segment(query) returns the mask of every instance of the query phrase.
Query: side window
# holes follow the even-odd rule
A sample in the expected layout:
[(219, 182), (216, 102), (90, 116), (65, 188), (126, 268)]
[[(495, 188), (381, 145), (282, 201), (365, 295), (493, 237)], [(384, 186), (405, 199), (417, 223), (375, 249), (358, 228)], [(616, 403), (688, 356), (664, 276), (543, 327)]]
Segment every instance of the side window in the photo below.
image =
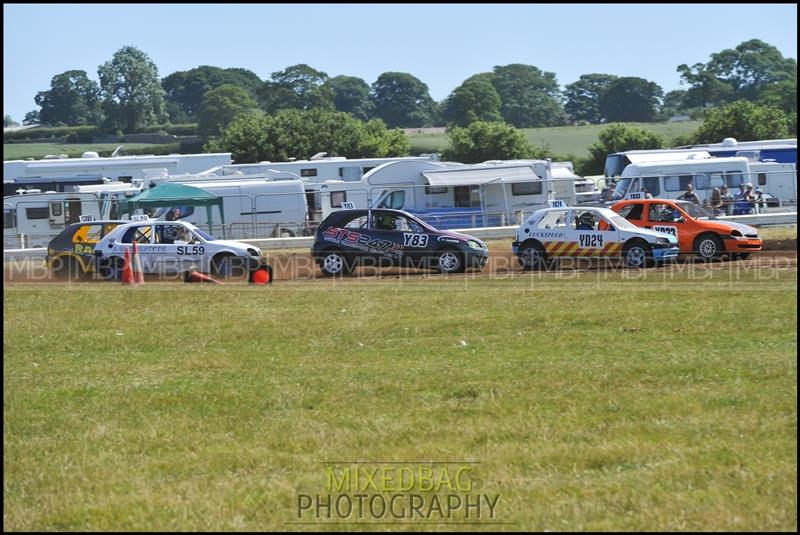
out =
[(73, 237), (73, 241), (77, 243), (97, 243), (103, 235), (103, 225), (85, 225), (78, 228)]
[(759, 186), (765, 186), (767, 183), (767, 177), (766, 173), (758, 173), (757, 177), (757, 181)]
[(537, 195), (542, 193), (542, 185), (541, 181), (530, 181), (526, 182), (518, 182), (512, 183), (512, 196), (533, 195)]
[(569, 212), (566, 210), (559, 210), (546, 213), (539, 222), (538, 227), (540, 229), (555, 229), (566, 230), (567, 226), (567, 221)]
[(405, 191), (395, 191), (388, 195), (381, 204), (380, 207), (384, 208), (395, 209), (402, 209), (404, 205), (405, 199)]
[(618, 212), (620, 216), (626, 219), (631, 220), (641, 220), (643, 212), (643, 204), (631, 204), (626, 206), (625, 206)]
[(664, 183), (665, 190), (673, 192), (678, 191), (684, 191), (687, 189), (688, 185), (692, 184), (693, 176), (691, 175), (682, 175), (678, 176), (665, 176)]
[(735, 188), (744, 183), (741, 173), (734, 171), (730, 171), (725, 173), (725, 178), (728, 188)]
[(343, 202), (347, 201), (346, 191), (334, 191), (330, 193), (330, 200), (332, 208), (341, 208)]
[(37, 207), (33, 208), (26, 208), (26, 216), (28, 220), (43, 219), (48, 219), (50, 215), (49, 207)]
[(651, 203), (649, 210), (648, 217), (651, 222), (674, 222), (673, 211), (673, 206), (663, 203)]
[(191, 215), (194, 213), (194, 206), (176, 206), (171, 208), (170, 208), (165, 217), (166, 221), (173, 221), (182, 219)]
[(447, 193), (448, 189), (447, 187), (437, 186), (425, 186), (425, 193), (428, 194), (443, 194)]
[(710, 179), (708, 175), (704, 173), (699, 173), (695, 175), (694, 188), (698, 190), (704, 190), (710, 188)]
[(317, 175), (317, 169), (315, 168), (311, 168), (309, 169), (301, 169), (300, 177), (316, 177)]
[(60, 202), (52, 202), (50, 205), (51, 213), (53, 217), (58, 217), (62, 215), (63, 211), (63, 204)]
[(366, 214), (361, 216), (352, 218), (350, 221), (346, 222), (343, 226), (345, 228), (357, 229), (358, 228), (366, 228), (368, 218)]
[(138, 225), (130, 228), (126, 230), (123, 236), (120, 240), (121, 243), (131, 243), (135, 242), (141, 244), (149, 244), (152, 231), (151, 225)]
[(573, 210), (572, 230), (582, 230), (586, 231), (593, 230), (598, 230), (599, 216), (591, 211)]
[(654, 196), (658, 196), (660, 193), (659, 177), (642, 177), (643, 185), (643, 190), (645, 190)]
[(156, 225), (155, 242), (161, 244), (189, 243), (191, 239), (189, 232), (184, 226), (177, 224), (168, 225), (161, 224)]

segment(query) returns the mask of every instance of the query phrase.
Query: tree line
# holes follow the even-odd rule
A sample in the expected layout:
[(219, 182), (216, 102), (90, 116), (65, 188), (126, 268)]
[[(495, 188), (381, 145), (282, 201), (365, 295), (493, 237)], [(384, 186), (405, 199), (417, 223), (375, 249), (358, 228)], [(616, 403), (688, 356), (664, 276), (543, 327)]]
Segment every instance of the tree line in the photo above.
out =
[(23, 124), (45, 123), (53, 125), (97, 125), (108, 131), (133, 132), (153, 124), (198, 122), (201, 134), (214, 137), (241, 110), (259, 109), (270, 115), (286, 109), (339, 111), (363, 121), (380, 118), (388, 128), (414, 128), (430, 126), (466, 126), (475, 121), (504, 122), (520, 129), (580, 123), (639, 122), (661, 121), (680, 114), (702, 119), (712, 108), (742, 100), (773, 106), (788, 114), (796, 113), (796, 59), (785, 58), (776, 47), (755, 39), (711, 55), (709, 62), (676, 67), (685, 88), (665, 93), (657, 83), (641, 78), (599, 73), (584, 74), (561, 90), (554, 74), (532, 65), (510, 64), (468, 77), (441, 102), (434, 101), (426, 84), (408, 72), (384, 72), (371, 84), (358, 77), (342, 75), (332, 77), (306, 64), (293, 65), (274, 73), (265, 81), (248, 69), (201, 66), (159, 78), (157, 67), (143, 51), (131, 46), (121, 48), (110, 61), (98, 67), (99, 83), (90, 79), (85, 71), (73, 70), (53, 76), (50, 89), (36, 93), (35, 102), (41, 108), (26, 114)]

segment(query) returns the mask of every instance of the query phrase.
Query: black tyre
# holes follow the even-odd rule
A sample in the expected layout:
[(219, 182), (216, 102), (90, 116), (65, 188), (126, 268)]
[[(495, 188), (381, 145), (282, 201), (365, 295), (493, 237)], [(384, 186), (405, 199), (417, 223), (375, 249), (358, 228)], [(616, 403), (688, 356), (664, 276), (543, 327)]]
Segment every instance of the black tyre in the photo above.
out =
[(435, 262), (436, 264), (436, 268), (442, 273), (448, 274), (453, 273), (461, 273), (465, 271), (465, 263), (463, 255), (458, 250), (447, 248), (438, 252)]
[(124, 266), (124, 260), (120, 257), (111, 257), (104, 260), (100, 272), (101, 277), (106, 280), (117, 281), (121, 280)]
[(524, 271), (541, 270), (549, 267), (552, 263), (542, 245), (534, 242), (523, 246), (519, 252), (517, 257), (521, 267)]
[(631, 268), (638, 269), (652, 266), (654, 264), (651, 246), (643, 241), (637, 241), (626, 246), (622, 251), (623, 261), (626, 267)]
[(719, 258), (722, 253), (724, 253), (724, 246), (721, 240), (715, 234), (705, 234), (698, 237), (695, 241), (694, 248), (697, 255), (702, 259), (707, 261)]
[(244, 264), (248, 258), (241, 258), (229, 253), (222, 253), (213, 257), (210, 266), (211, 274), (218, 277), (226, 279), (238, 278), (243, 277), (247, 274), (247, 270)]
[(320, 258), (320, 268), (324, 276), (337, 277), (349, 275), (352, 271), (352, 267), (351, 267), (347, 257), (341, 250), (335, 249), (324, 251)]
[(53, 260), (52, 265), (52, 273), (56, 279), (64, 281), (77, 281), (82, 279), (84, 274), (79, 262), (75, 258), (69, 257), (61, 257)]

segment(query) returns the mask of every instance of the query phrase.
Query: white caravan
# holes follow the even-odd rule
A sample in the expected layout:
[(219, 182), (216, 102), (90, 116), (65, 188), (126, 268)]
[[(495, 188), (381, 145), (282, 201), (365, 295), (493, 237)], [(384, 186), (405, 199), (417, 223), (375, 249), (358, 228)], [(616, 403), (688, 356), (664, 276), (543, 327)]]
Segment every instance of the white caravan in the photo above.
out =
[(241, 180), (223, 179), (218, 180), (182, 181), (178, 183), (198, 188), (223, 198), (224, 226), (216, 208), (212, 209), (212, 223), (209, 229), (206, 210), (200, 207), (182, 206), (178, 200), (174, 206), (157, 209), (153, 217), (157, 219), (186, 221), (228, 239), (283, 237), (303, 235), (307, 225), (307, 205), (303, 182), (298, 180), (271, 181), (263, 178), (250, 178)]
[(71, 158), (49, 157), (39, 160), (19, 160), (5, 161), (3, 165), (4, 195), (14, 194), (18, 188), (63, 191), (74, 191), (75, 186), (83, 184), (101, 184), (105, 182), (128, 182), (154, 175), (169, 174), (199, 173), (208, 169), (228, 165), (232, 162), (230, 153), (217, 153), (213, 154), (125, 156), (99, 157), (96, 152), (85, 152), (81, 158)]
[(739, 190), (740, 185), (750, 183), (756, 189), (760, 189), (767, 197), (772, 196), (782, 204), (797, 203), (797, 180), (796, 165), (791, 163), (753, 162), (744, 157), (721, 157), (696, 160), (688, 160), (631, 164), (626, 167), (612, 195), (612, 201), (628, 198), (635, 193), (650, 193), (654, 197), (675, 199), (685, 192), (690, 183), (702, 202), (708, 202), (713, 189), (726, 185), (730, 195), (735, 195)]
[(291, 173), (311, 182), (322, 182), (330, 180), (339, 180), (353, 182), (359, 181), (370, 171), (383, 164), (394, 162), (412, 161), (433, 162), (439, 161), (439, 155), (435, 153), (425, 154), (415, 157), (376, 158), (349, 159), (342, 157), (325, 157), (325, 153), (320, 153), (307, 160), (297, 160), (286, 162), (271, 162), (267, 161), (251, 164), (243, 164), (225, 165), (216, 174), (227, 175), (231, 174), (260, 175), (272, 171)]
[(4, 197), (3, 209), (4, 215), (4, 249), (35, 247), (46, 247), (49, 241), (69, 224), (79, 222), (81, 216), (92, 216), (97, 219), (101, 219), (101, 208), (97, 195), (92, 193), (72, 193), (68, 194), (51, 192), (41, 193), (35, 190), (29, 193)]

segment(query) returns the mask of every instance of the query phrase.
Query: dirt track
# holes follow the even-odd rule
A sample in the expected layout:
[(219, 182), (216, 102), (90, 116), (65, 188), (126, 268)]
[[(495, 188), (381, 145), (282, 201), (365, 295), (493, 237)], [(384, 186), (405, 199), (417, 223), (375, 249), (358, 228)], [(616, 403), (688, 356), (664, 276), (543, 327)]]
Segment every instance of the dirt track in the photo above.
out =
[[(667, 273), (691, 270), (692, 272), (714, 270), (797, 269), (797, 250), (766, 250), (755, 254), (746, 260), (731, 261), (725, 260), (706, 262), (689, 257), (681, 257), (677, 262), (653, 268), (646, 272)], [(273, 268), (273, 274), (275, 282), (331, 280), (322, 274), (308, 253), (280, 253), (267, 255), (268, 262)], [(509, 253), (492, 253), (487, 264), (482, 271), (470, 270), (464, 274), (447, 276), (448, 278), (465, 279), (517, 276), (524, 274), (514, 256)], [(435, 271), (406, 268), (384, 268), (360, 267), (343, 280), (367, 279), (379, 281), (385, 279), (443, 277)], [(42, 260), (12, 265), (5, 263), (4, 280), (5, 284), (40, 282), (61, 282), (49, 276)], [(555, 276), (559, 273), (618, 271), (625, 269), (618, 260), (581, 259), (569, 260), (564, 259), (549, 275)], [(148, 282), (157, 282), (159, 278), (147, 276)], [(182, 278), (166, 279), (173, 282)]]

